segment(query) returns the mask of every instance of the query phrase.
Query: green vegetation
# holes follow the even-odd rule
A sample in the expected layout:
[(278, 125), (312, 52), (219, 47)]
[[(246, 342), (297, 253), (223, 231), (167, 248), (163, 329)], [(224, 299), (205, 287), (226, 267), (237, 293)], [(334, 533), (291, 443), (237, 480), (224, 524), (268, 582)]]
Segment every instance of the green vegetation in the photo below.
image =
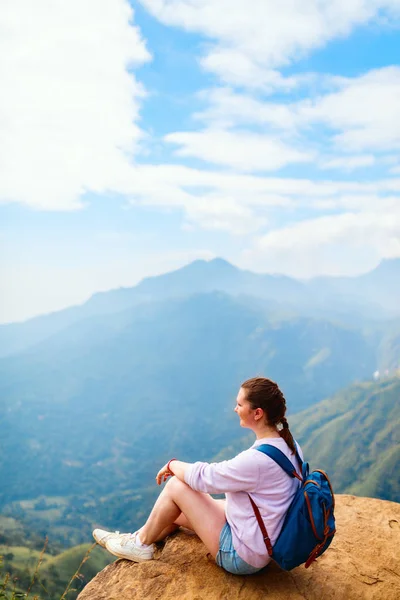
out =
[(396, 501), (400, 500), (400, 476), (398, 470), (400, 456), (400, 377), (394, 377), (380, 381), (357, 384), (348, 388), (308, 410), (293, 416), (290, 422), (306, 456), (310, 460), (311, 466), (321, 468), (329, 472), (335, 491), (368, 496)]
[[(34, 506), (53, 500), (42, 497), (30, 503), (15, 501), (3, 507), (3, 512), (15, 515), (23, 522), (27, 532), (36, 532), (36, 549), (41, 548), (44, 538), (47, 534), (51, 541), (50, 554), (57, 554), (67, 547), (79, 545), (91, 539), (92, 530), (97, 526), (115, 529), (132, 531), (138, 528), (147, 516), (149, 508), (154, 502), (159, 492), (159, 488), (155, 484), (147, 489), (132, 489), (119, 493), (113, 493), (95, 498), (93, 494), (90, 499), (83, 496), (66, 496), (63, 500), (63, 508), (59, 511), (54, 511), (51, 519), (42, 517), (48, 511), (38, 511)], [(23, 544), (24, 537), (20, 536), (17, 542)], [(13, 539), (10, 530), (8, 539)], [(2, 530), (0, 521), (0, 541)]]
[(0, 599), (13, 600), (26, 597), (29, 590), (29, 597), (39, 600), (54, 600), (66, 596), (69, 600), (73, 600), (86, 583), (108, 564), (112, 561), (112, 557), (100, 548), (89, 544), (84, 544), (67, 550), (54, 556), (48, 553), (45, 543), (41, 551), (36, 550), (28, 546), (0, 545)]

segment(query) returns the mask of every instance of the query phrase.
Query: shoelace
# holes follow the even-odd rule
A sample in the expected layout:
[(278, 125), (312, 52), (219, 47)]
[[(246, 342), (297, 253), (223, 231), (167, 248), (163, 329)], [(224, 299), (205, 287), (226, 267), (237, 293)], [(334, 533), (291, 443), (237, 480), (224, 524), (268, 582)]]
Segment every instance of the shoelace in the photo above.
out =
[(106, 535), (102, 537), (98, 543), (103, 542), (101, 543), (105, 543), (108, 539), (112, 538), (115, 534), (120, 535), (120, 533), (119, 531), (115, 531), (114, 533), (111, 532)]
[(120, 534), (121, 542), (121, 546), (125, 546), (128, 542), (133, 541), (135, 542), (136, 538), (137, 532), (133, 533)]

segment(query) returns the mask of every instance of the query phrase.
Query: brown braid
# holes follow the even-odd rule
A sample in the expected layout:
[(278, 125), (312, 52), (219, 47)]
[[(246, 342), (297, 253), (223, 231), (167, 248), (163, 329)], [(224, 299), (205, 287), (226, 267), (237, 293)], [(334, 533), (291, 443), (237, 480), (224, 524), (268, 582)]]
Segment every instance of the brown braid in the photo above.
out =
[(280, 436), (285, 440), (292, 452), (292, 453), (296, 453), (297, 450), (295, 444), (293, 437), (289, 429), (289, 425), (286, 418), (284, 417), (283, 416), (281, 420), (282, 428), (279, 432)]
[(292, 453), (296, 453), (296, 446), (287, 421), (285, 417), (286, 409), (286, 401), (283, 394), (276, 383), (266, 378), (260, 377), (257, 377), (246, 380), (240, 387), (246, 390), (246, 399), (251, 405), (253, 409), (260, 408), (265, 412), (268, 425), (277, 425), (281, 424), (281, 428), (278, 431), (280, 435), (287, 443)]

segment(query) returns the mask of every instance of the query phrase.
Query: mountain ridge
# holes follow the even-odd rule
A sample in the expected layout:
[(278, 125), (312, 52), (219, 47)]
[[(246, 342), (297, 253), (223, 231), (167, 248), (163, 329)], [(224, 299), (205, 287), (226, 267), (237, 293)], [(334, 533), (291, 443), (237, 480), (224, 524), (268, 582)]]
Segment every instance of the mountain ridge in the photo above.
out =
[[(149, 457), (148, 447), (158, 435), (157, 451), (161, 457), (173, 452), (204, 460), (237, 434), (237, 424), (226, 402), (234, 398), (241, 381), (257, 374), (267, 374), (279, 382), (293, 410), (300, 410), (356, 379), (371, 378), (377, 364), (374, 346), (358, 331), (321, 320), (296, 318), (279, 320), (258, 309), (248, 307), (230, 295), (217, 292), (140, 306), (119, 315), (98, 316), (79, 323), (21, 354), (0, 359), (0, 396), (3, 419), (0, 460), (0, 476), (10, 480), (6, 490), (0, 491), (1, 504), (21, 498), (21, 489), (28, 497), (64, 495), (73, 484), (77, 493), (87, 489), (88, 480), (96, 482), (99, 460), (109, 481), (116, 479), (115, 470), (119, 464), (131, 465), (135, 457), (142, 459), (143, 477), (148, 476), (158, 455)], [(118, 484), (122, 489), (131, 488), (131, 478), (122, 471)], [(177, 438), (173, 430), (165, 432), (165, 420), (181, 432)], [(14, 471), (11, 475), (6, 456), (13, 456)], [(146, 417), (148, 404), (153, 407), (153, 419)], [(62, 448), (54, 455), (57, 440), (63, 440)], [(103, 447), (105, 435), (114, 451)], [(207, 436), (207, 449), (201, 446), (203, 436)], [(40, 463), (40, 470), (35, 475), (35, 461)], [(107, 485), (104, 480), (101, 494), (105, 494)]]
[[(395, 270), (400, 283), (400, 259), (393, 259), (383, 264), (382, 269), (378, 268), (358, 278), (315, 278), (307, 282), (277, 274), (260, 274), (240, 269), (222, 258), (216, 258), (210, 261), (198, 260), (176, 270), (161, 275), (145, 278), (135, 286), (94, 293), (85, 303), (47, 314), (41, 315), (25, 321), (0, 325), (0, 357), (14, 354), (47, 338), (86, 318), (102, 314), (115, 314), (124, 310), (132, 309), (141, 304), (200, 293), (219, 291), (237, 296), (244, 295), (266, 301), (274, 301), (299, 314), (311, 314), (313, 310), (326, 315), (330, 312), (340, 318), (350, 321), (364, 317), (368, 319), (383, 319), (400, 314), (397, 298), (400, 297), (400, 284), (398, 282), (394, 300), (387, 284), (380, 283), (378, 296), (374, 291), (376, 286), (374, 277), (381, 278), (383, 270), (387, 280), (395, 279), (392, 275), (388, 276), (386, 272)], [(350, 285), (350, 290), (343, 289), (343, 285)]]

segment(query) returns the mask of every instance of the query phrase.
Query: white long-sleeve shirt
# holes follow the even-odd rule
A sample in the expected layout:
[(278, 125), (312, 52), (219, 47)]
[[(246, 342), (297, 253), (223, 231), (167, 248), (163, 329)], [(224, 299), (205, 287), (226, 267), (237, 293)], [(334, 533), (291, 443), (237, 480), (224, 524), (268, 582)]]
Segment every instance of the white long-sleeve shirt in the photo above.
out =
[[(252, 566), (262, 568), (270, 561), (263, 537), (248, 496), (249, 493), (259, 509), (272, 544), (274, 544), (280, 532), (287, 511), (299, 486), (298, 479), (289, 477), (272, 459), (254, 448), (262, 444), (270, 444), (276, 446), (288, 457), (299, 472), (297, 461), (283, 438), (264, 438), (256, 441), (251, 448), (239, 454), (232, 459), (216, 463), (195, 462), (185, 471), (185, 482), (194, 490), (209, 493), (226, 493), (226, 518), (231, 528), (233, 545), (239, 556)], [(298, 450), (302, 458), (301, 449)]]

